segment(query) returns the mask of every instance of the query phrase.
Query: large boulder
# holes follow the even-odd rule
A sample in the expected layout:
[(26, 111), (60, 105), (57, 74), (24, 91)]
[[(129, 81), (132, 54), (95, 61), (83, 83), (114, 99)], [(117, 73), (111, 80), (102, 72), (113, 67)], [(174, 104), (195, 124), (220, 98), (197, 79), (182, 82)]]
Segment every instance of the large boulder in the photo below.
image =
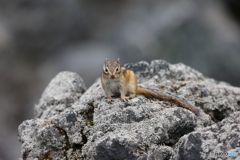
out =
[[(177, 64), (171, 64), (162, 60), (153, 60), (150, 64), (144, 61), (136, 63), (126, 64), (126, 67), (134, 70), (142, 87), (152, 86), (165, 92), (173, 94), (187, 101), (200, 110), (198, 115), (182, 107), (168, 101), (156, 99), (150, 99), (139, 95), (124, 102), (117, 97), (114, 98), (114, 102), (109, 104), (105, 98), (99, 78), (87, 91), (82, 79), (76, 73), (66, 72), (59, 73), (51, 82), (45, 90), (39, 103), (35, 107), (36, 118), (24, 121), (19, 127), (19, 139), (22, 144), (22, 158), (28, 160), (36, 159), (85, 159), (108, 160), (112, 159), (127, 160), (136, 159), (140, 160), (149, 159), (153, 160), (162, 159), (196, 159), (206, 159), (211, 158), (216, 155), (209, 153), (235, 151), (239, 152), (240, 148), (238, 141), (240, 124), (234, 119), (239, 117), (240, 103), (240, 88), (233, 87), (226, 83), (207, 78), (197, 71), (181, 63)], [(224, 145), (228, 139), (232, 142), (228, 145), (224, 147)]]

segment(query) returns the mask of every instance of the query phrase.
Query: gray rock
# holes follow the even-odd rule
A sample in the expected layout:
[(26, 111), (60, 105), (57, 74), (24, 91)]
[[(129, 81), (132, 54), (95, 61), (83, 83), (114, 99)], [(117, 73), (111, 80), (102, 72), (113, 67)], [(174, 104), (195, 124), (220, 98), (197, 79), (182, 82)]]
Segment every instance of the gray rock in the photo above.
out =
[(81, 77), (75, 73), (69, 72), (61, 72), (53, 79), (52, 79), (50, 83), (46, 88), (43, 93), (39, 103), (35, 107), (35, 114), (37, 118), (48, 118), (52, 116), (53, 115), (57, 114), (62, 111), (66, 108), (70, 107), (72, 103), (73, 103), (78, 99), (79, 99), (86, 89), (85, 85)]
[(218, 123), (208, 127), (199, 129), (187, 135), (182, 137), (177, 144), (177, 148), (174, 150), (172, 159), (191, 159), (195, 157), (194, 159), (198, 159), (202, 160), (209, 159), (235, 159), (235, 156), (230, 157), (227, 153), (234, 152), (240, 153), (240, 116), (240, 112), (238, 111), (226, 118), (222, 121)]
[[(143, 61), (138, 63), (126, 64), (126, 67), (134, 70), (142, 87), (154, 87), (175, 95), (186, 100), (199, 109), (199, 115), (196, 115), (190, 111), (177, 105), (167, 101), (154, 99), (149, 99), (143, 96), (137, 96), (124, 102), (117, 97), (114, 98), (114, 102), (110, 104), (106, 101), (99, 78), (85, 93), (85, 86), (81, 78), (76, 74), (68, 72), (63, 72), (54, 78), (45, 90), (38, 105), (36, 105), (35, 110), (37, 114), (35, 119), (24, 121), (19, 127), (19, 139), (22, 144), (22, 155), (23, 159), (67, 159), (106, 160), (111, 159), (128, 160), (130, 159), (135, 160), (182, 159), (203, 159), (214, 158), (214, 155), (210, 156), (209, 153), (217, 153), (229, 151), (235, 151), (239, 152), (239, 123), (238, 112), (231, 114), (239, 109), (240, 101), (240, 89), (229, 85), (223, 82), (218, 82), (210, 78), (206, 78), (199, 72), (181, 63), (173, 65), (163, 60), (154, 60), (150, 64)], [(228, 140), (231, 141), (228, 145), (224, 147)]]
[(44, 119), (35, 119), (24, 121), (19, 127), (19, 140), (23, 143), (22, 148), (22, 153), (23, 159), (32, 159), (37, 158), (42, 159), (46, 158), (49, 159), (52, 157), (55, 159), (66, 159), (66, 157), (71, 157), (78, 153), (78, 150), (71, 154), (72, 150), (81, 149), (83, 145), (87, 142), (87, 139), (91, 131), (91, 124), (88, 120), (83, 118), (82, 116), (77, 114), (72, 108), (68, 108), (59, 114), (51, 117), (48, 120)]

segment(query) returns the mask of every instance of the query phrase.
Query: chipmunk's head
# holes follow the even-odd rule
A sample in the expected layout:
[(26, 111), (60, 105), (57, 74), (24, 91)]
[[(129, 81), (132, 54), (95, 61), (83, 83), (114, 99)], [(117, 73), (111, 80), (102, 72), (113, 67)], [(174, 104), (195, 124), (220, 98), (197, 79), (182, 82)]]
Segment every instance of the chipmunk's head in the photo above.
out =
[(107, 58), (105, 61), (103, 67), (103, 74), (104, 74), (109, 78), (113, 79), (118, 78), (121, 72), (120, 59), (118, 58), (116, 62), (107, 61), (109, 60)]

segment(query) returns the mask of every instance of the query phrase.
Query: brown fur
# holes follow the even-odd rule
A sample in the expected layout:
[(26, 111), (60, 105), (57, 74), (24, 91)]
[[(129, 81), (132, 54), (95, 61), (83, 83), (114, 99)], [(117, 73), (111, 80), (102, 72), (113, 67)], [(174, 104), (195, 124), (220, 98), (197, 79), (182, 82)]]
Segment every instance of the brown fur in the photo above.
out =
[(181, 99), (177, 97), (172, 95), (168, 95), (165, 93), (157, 92), (150, 90), (140, 87), (138, 87), (137, 90), (137, 94), (140, 95), (144, 95), (145, 97), (154, 98), (158, 98), (169, 101), (182, 106), (183, 107), (194, 112), (196, 112), (196, 110), (193, 106)]
[(125, 95), (130, 95), (128, 96), (133, 97), (136, 95), (144, 95), (145, 97), (149, 97), (161, 99), (169, 101), (182, 106), (183, 107), (196, 113), (197, 110), (196, 110), (194, 106), (190, 105), (189, 103), (182, 99), (174, 95), (172, 95), (162, 92), (158, 92), (148, 89), (143, 88), (137, 85), (137, 79), (133, 71), (125, 68), (126, 67), (120, 67), (119, 59), (115, 62), (111, 62), (106, 59), (103, 68), (103, 72), (101, 78), (102, 86), (107, 98), (110, 103), (112, 100), (111, 96), (120, 95), (121, 99), (124, 101), (126, 101)]

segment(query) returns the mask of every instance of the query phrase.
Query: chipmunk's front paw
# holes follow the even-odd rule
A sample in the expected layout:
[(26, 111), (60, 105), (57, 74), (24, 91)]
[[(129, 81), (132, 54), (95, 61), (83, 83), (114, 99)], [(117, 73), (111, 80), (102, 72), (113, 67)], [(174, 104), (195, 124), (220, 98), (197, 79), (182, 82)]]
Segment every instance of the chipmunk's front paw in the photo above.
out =
[(110, 103), (114, 100), (112, 98), (108, 97), (107, 99), (108, 103)]
[(126, 102), (126, 97), (125, 99), (120, 99), (124, 102)]
[(121, 99), (123, 102), (126, 102), (126, 97), (124, 96), (122, 96)]
[(130, 99), (134, 98), (136, 95), (136, 94), (131, 93), (129, 96)]

